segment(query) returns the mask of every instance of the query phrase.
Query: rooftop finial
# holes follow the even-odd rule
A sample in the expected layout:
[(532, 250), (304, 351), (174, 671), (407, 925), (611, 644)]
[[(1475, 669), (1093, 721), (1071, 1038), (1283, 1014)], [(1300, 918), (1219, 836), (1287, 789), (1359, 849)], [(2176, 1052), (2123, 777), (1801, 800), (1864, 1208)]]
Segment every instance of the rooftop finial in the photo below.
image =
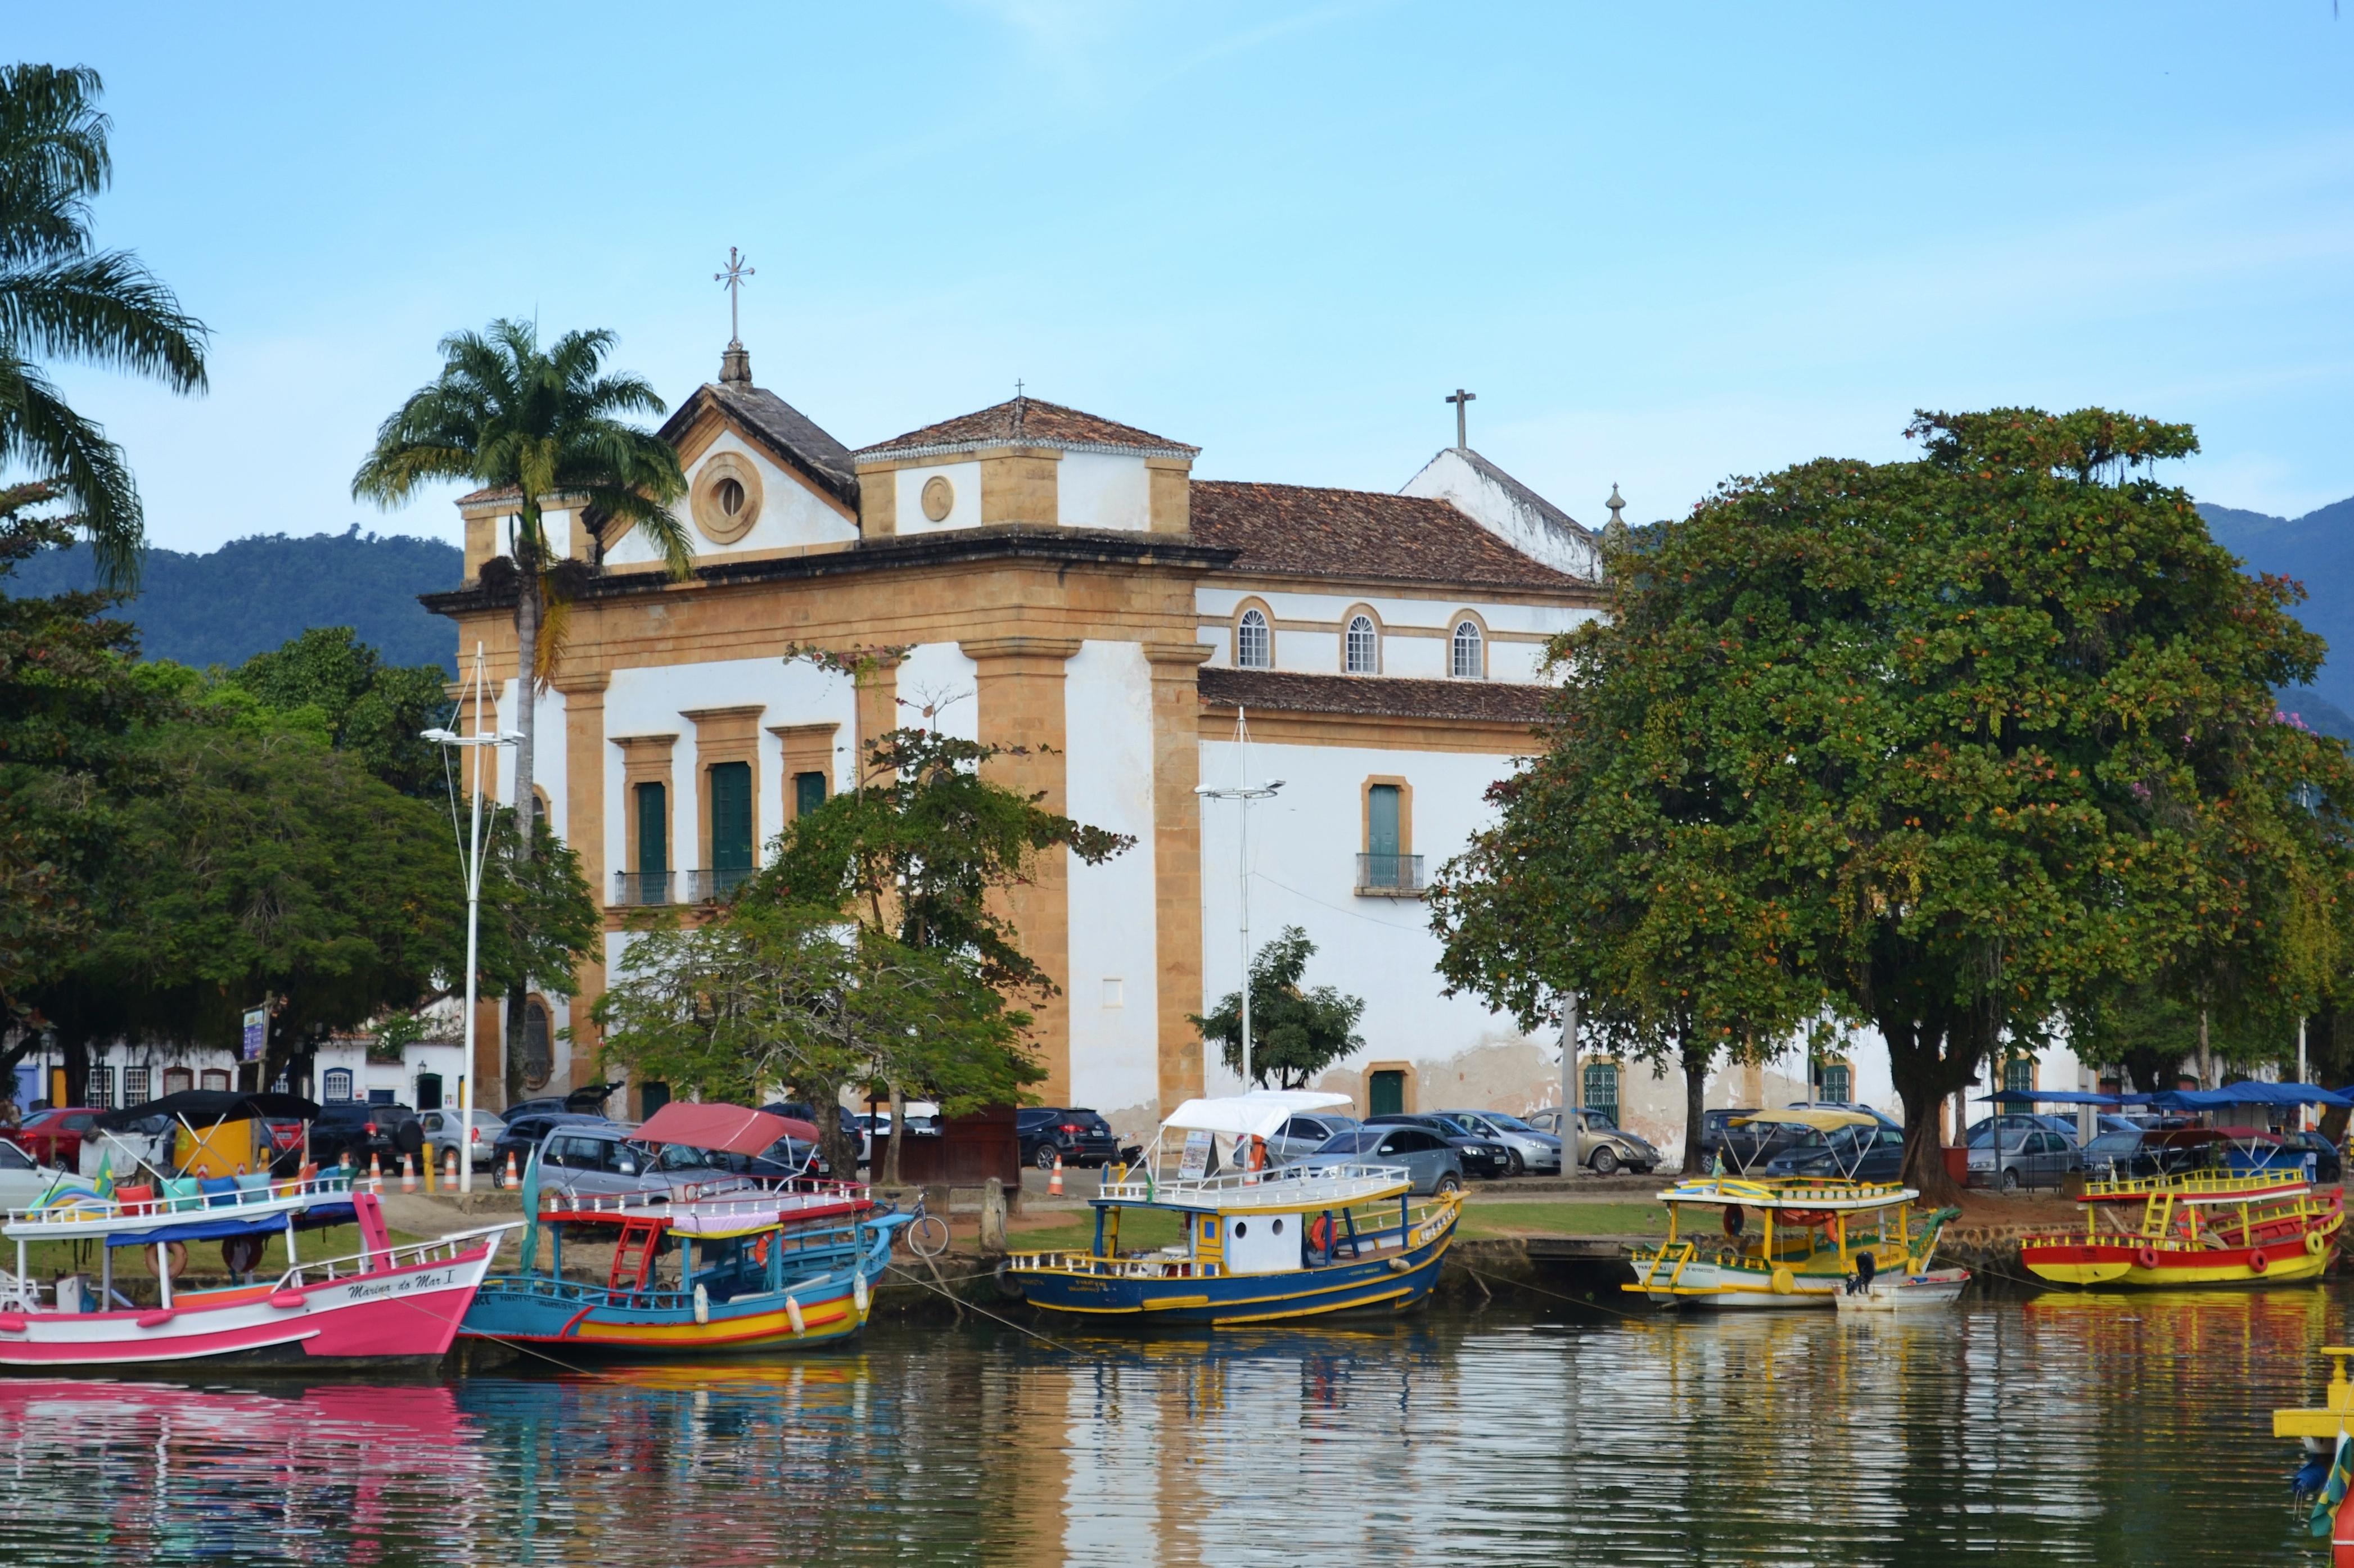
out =
[(1023, 432), (1026, 414), (1026, 395), (1024, 389), (1024, 382), (1017, 377), (1017, 396), (1014, 401), (1012, 426), (1013, 433), (1018, 436)]
[(1606, 551), (1614, 551), (1627, 547), (1631, 543), (1631, 534), (1628, 524), (1624, 522), (1622, 513), (1626, 503), (1620, 496), (1617, 485), (1615, 482), (1606, 506), (1611, 517), (1602, 529), (1601, 541)]
[(1455, 406), (1458, 424), (1458, 437), (1456, 446), (1458, 450), (1468, 450), (1467, 421), (1468, 403), (1476, 399), (1477, 395), (1458, 387), (1454, 394), (1445, 398), (1446, 402)]
[(731, 336), (723, 356), (721, 383), (749, 386), (751, 382), (748, 356), (740, 341), (739, 297), (743, 281), (755, 275), (755, 270), (740, 254), (737, 247), (731, 246), (727, 268), (713, 276), (728, 291), (730, 298)]

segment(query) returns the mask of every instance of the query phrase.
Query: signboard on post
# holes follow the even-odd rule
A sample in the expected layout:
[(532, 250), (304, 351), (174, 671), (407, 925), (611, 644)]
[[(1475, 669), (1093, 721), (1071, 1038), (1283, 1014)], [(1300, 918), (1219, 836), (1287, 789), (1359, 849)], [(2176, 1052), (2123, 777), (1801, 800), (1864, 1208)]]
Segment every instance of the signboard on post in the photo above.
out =
[(1188, 1130), (1181, 1161), (1180, 1179), (1191, 1181), (1204, 1179), (1214, 1147), (1214, 1135), (1207, 1130)]
[(243, 1015), (241, 1061), (248, 1063), (260, 1063), (265, 1055), (269, 1012), (267, 1005), (246, 1012)]

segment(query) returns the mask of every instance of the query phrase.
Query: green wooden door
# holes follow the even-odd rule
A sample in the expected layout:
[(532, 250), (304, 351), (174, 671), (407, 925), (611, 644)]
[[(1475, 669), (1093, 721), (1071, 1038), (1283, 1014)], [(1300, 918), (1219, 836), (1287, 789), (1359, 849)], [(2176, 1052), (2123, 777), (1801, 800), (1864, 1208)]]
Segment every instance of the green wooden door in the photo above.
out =
[(643, 876), (662, 875), (667, 872), (668, 819), (665, 787), (658, 783), (641, 783), (635, 787), (638, 834), (637, 872)]
[(1405, 1107), (1405, 1073), (1396, 1069), (1373, 1072), (1368, 1087), (1369, 1115), (1373, 1116), (1403, 1114)]
[(1393, 887), (1400, 885), (1401, 857), (1400, 788), (1394, 785), (1376, 784), (1368, 788), (1367, 862), (1362, 885), (1372, 887)]
[(748, 871), (753, 864), (751, 779), (748, 762), (715, 764), (708, 771), (711, 793), (711, 869), (722, 873)]

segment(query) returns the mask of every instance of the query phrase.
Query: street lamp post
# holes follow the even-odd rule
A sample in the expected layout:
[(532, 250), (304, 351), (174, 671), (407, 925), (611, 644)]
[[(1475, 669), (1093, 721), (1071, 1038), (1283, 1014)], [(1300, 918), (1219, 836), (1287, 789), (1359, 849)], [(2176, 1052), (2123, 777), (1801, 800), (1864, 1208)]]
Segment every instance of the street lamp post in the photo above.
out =
[(1249, 943), (1248, 888), (1249, 885), (1248, 814), (1252, 800), (1271, 798), (1284, 786), (1286, 779), (1272, 779), (1255, 786), (1246, 782), (1247, 740), (1244, 711), (1237, 706), (1237, 783), (1224, 789), (1204, 785), (1196, 788), (1196, 795), (1207, 799), (1242, 802), (1238, 862), (1240, 906), (1241, 1001), (1242, 1061), (1245, 1093), (1252, 1086), (1251, 952)]
[(468, 911), (462, 1072), (461, 1077), (460, 1192), (470, 1193), (472, 1189), (479, 928), (479, 906), (483, 861), (482, 845), (483, 797), (482, 784), (482, 753), (489, 747), (515, 745), (523, 738), (518, 731), (493, 732), (485, 726), (486, 675), (482, 646), (478, 642), (470, 684), (474, 705), (476, 732), (469, 736), (443, 727), (421, 731), (421, 738), (444, 747), (473, 748), (470, 836), (461, 848)]

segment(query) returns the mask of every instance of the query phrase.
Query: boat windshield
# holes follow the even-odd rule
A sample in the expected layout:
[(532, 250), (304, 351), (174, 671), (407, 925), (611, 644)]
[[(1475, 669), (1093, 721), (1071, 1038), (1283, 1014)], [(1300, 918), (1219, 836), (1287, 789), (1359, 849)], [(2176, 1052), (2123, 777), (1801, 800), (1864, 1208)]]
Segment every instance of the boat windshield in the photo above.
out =
[(1367, 1151), (1376, 1147), (1388, 1128), (1375, 1127), (1346, 1129), (1332, 1136), (1313, 1151), (1317, 1154), (1351, 1154)]

